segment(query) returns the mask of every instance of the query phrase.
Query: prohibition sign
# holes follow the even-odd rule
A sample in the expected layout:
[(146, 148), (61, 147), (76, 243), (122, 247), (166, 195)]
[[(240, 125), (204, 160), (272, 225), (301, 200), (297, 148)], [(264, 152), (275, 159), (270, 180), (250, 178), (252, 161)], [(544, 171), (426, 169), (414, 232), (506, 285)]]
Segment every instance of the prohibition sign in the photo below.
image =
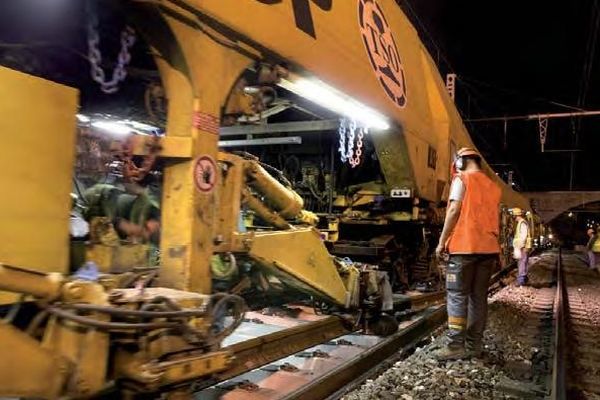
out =
[(208, 194), (212, 192), (216, 184), (217, 176), (217, 171), (216, 164), (213, 158), (207, 155), (199, 157), (196, 162), (194, 168), (193, 175), (194, 173), (194, 181), (197, 189), (202, 193)]

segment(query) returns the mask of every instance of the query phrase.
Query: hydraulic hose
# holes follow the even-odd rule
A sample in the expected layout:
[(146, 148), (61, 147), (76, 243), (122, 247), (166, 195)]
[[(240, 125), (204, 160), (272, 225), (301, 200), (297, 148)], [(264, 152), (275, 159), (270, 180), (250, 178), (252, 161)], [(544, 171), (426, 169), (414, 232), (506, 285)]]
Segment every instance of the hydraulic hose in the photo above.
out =
[(229, 335), (240, 326), (243, 321), (244, 314), (246, 307), (244, 299), (240, 296), (229, 294), (220, 293), (213, 296), (218, 299), (211, 309), (211, 315), (214, 317), (213, 330), (217, 328), (220, 323), (225, 317), (229, 309), (232, 312), (234, 321), (228, 326), (213, 333), (213, 341), (220, 342), (225, 337)]
[(69, 304), (64, 306), (64, 308), (72, 308), (79, 311), (96, 312), (107, 314), (120, 317), (134, 317), (146, 319), (149, 318), (185, 318), (204, 317), (207, 315), (207, 311), (203, 309), (168, 311), (133, 310), (119, 308), (107, 306), (101, 306), (90, 304)]
[(141, 323), (112, 322), (106, 321), (102, 321), (95, 319), (75, 314), (66, 310), (55, 306), (51, 306), (46, 309), (49, 313), (58, 317), (72, 321), (82, 325), (99, 329), (104, 330), (151, 330), (167, 328), (176, 328), (182, 324), (179, 322), (168, 322), (168, 321)]

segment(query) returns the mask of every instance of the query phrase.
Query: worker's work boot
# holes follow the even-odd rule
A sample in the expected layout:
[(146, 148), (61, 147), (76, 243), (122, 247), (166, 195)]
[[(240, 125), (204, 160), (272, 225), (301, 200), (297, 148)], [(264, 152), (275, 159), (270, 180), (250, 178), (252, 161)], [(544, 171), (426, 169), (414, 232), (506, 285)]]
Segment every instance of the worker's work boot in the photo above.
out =
[(446, 346), (439, 350), (434, 353), (433, 357), (439, 361), (457, 360), (467, 358), (468, 356), (464, 346)]
[(482, 346), (483, 345), (472, 343), (468, 341), (467, 342), (465, 347), (466, 353), (468, 358), (482, 358), (483, 353)]

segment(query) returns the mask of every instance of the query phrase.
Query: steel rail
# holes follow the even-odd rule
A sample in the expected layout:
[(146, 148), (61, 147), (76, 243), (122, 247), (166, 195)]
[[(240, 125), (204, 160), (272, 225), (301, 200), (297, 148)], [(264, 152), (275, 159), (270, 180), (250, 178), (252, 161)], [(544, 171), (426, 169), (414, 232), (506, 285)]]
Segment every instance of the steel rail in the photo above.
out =
[(564, 281), (564, 276), (562, 262), (562, 250), (559, 248), (556, 266), (556, 270), (557, 288), (554, 309), (554, 352), (552, 373), (551, 396), (552, 400), (567, 400), (567, 378), (566, 374), (567, 354), (567, 342), (566, 338), (567, 322), (567, 318), (569, 310), (568, 305), (568, 297), (566, 291), (566, 285)]
[(446, 321), (446, 306), (445, 304), (434, 307), (423, 315), (418, 321), (358, 355), (349, 361), (330, 371), (318, 379), (296, 390), (282, 399), (289, 400), (318, 399), (337, 399), (344, 395), (348, 390), (355, 388), (375, 373), (377, 366), (382, 365), (387, 365), (387, 361), (395, 360), (400, 355), (415, 347), (418, 343)]
[[(493, 294), (495, 285), (505, 278), (509, 276), (511, 272), (515, 270), (517, 266), (517, 262), (513, 261), (504, 268), (492, 275), (489, 282), (488, 295)], [(535, 254), (533, 251), (531, 255)]]
[[(446, 290), (438, 292), (426, 293), (407, 300), (412, 310), (420, 310), (411, 324), (406, 326), (391, 336), (360, 353), (315, 379), (281, 397), (287, 400), (304, 399), (339, 398), (349, 391), (357, 387), (367, 379), (378, 374), (382, 368), (404, 357), (420, 342), (446, 322), (446, 305), (445, 300)], [(217, 374), (209, 381), (198, 382), (194, 389), (198, 391), (266, 365), (307, 348), (324, 343), (334, 338), (352, 332), (346, 322), (338, 317), (329, 317), (324, 320), (288, 329), (235, 344), (225, 348), (233, 353), (236, 359), (235, 367)], [(490, 285), (509, 274), (514, 265), (510, 265), (490, 279)], [(252, 398), (252, 394), (248, 392), (247, 397)]]
[[(339, 316), (330, 316), (325, 319), (304, 324), (237, 343), (224, 348), (232, 353), (236, 361), (232, 367), (222, 372), (214, 374), (211, 379), (194, 383), (194, 391), (200, 391), (214, 385), (264, 366), (306, 349), (356, 331), (351, 322)], [(444, 290), (439, 292), (426, 293), (406, 301), (409, 307), (422, 309), (433, 304), (443, 302), (446, 294)], [(419, 321), (400, 332), (412, 333), (413, 326), (427, 324), (427, 321)], [(425, 316), (429, 315), (426, 311)]]
[[(358, 387), (366, 380), (378, 374), (379, 366), (389, 365), (403, 356), (437, 328), (443, 325), (446, 320), (446, 302), (431, 308), (423, 313), (420, 320), (395, 334), (344, 364), (330, 371), (318, 379), (282, 398), (286, 400), (317, 399), (325, 399), (332, 400), (341, 398), (350, 391)], [(445, 291), (428, 294), (411, 300), (412, 305), (416, 306), (420, 302), (437, 301), (444, 300)], [(490, 288), (501, 279), (509, 275), (516, 266), (516, 261), (492, 276), (490, 280)]]
[(198, 391), (245, 373), (306, 349), (353, 332), (349, 322), (338, 316), (331, 316), (322, 320), (308, 323), (244, 341), (222, 348), (231, 352), (235, 358), (236, 362), (231, 368), (213, 375), (212, 379), (197, 382), (194, 386), (194, 391)]
[(438, 291), (426, 293), (416, 296), (410, 299), (408, 303), (412, 309), (418, 308), (419, 309), (432, 305), (441, 301), (445, 301), (446, 295), (446, 290), (441, 290), (443, 291)]

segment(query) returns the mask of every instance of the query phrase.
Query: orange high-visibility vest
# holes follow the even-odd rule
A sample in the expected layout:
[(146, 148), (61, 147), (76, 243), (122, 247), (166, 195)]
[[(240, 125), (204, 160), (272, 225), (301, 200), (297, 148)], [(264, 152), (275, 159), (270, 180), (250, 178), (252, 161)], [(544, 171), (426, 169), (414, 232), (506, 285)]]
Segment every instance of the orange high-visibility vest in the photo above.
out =
[(501, 195), (501, 190), (490, 178), (481, 171), (461, 172), (459, 177), (465, 186), (465, 192), (463, 197), (460, 215), (456, 225), (448, 241), (448, 249), (450, 254), (492, 254), (500, 252), (498, 237), (499, 233), (499, 206)]

